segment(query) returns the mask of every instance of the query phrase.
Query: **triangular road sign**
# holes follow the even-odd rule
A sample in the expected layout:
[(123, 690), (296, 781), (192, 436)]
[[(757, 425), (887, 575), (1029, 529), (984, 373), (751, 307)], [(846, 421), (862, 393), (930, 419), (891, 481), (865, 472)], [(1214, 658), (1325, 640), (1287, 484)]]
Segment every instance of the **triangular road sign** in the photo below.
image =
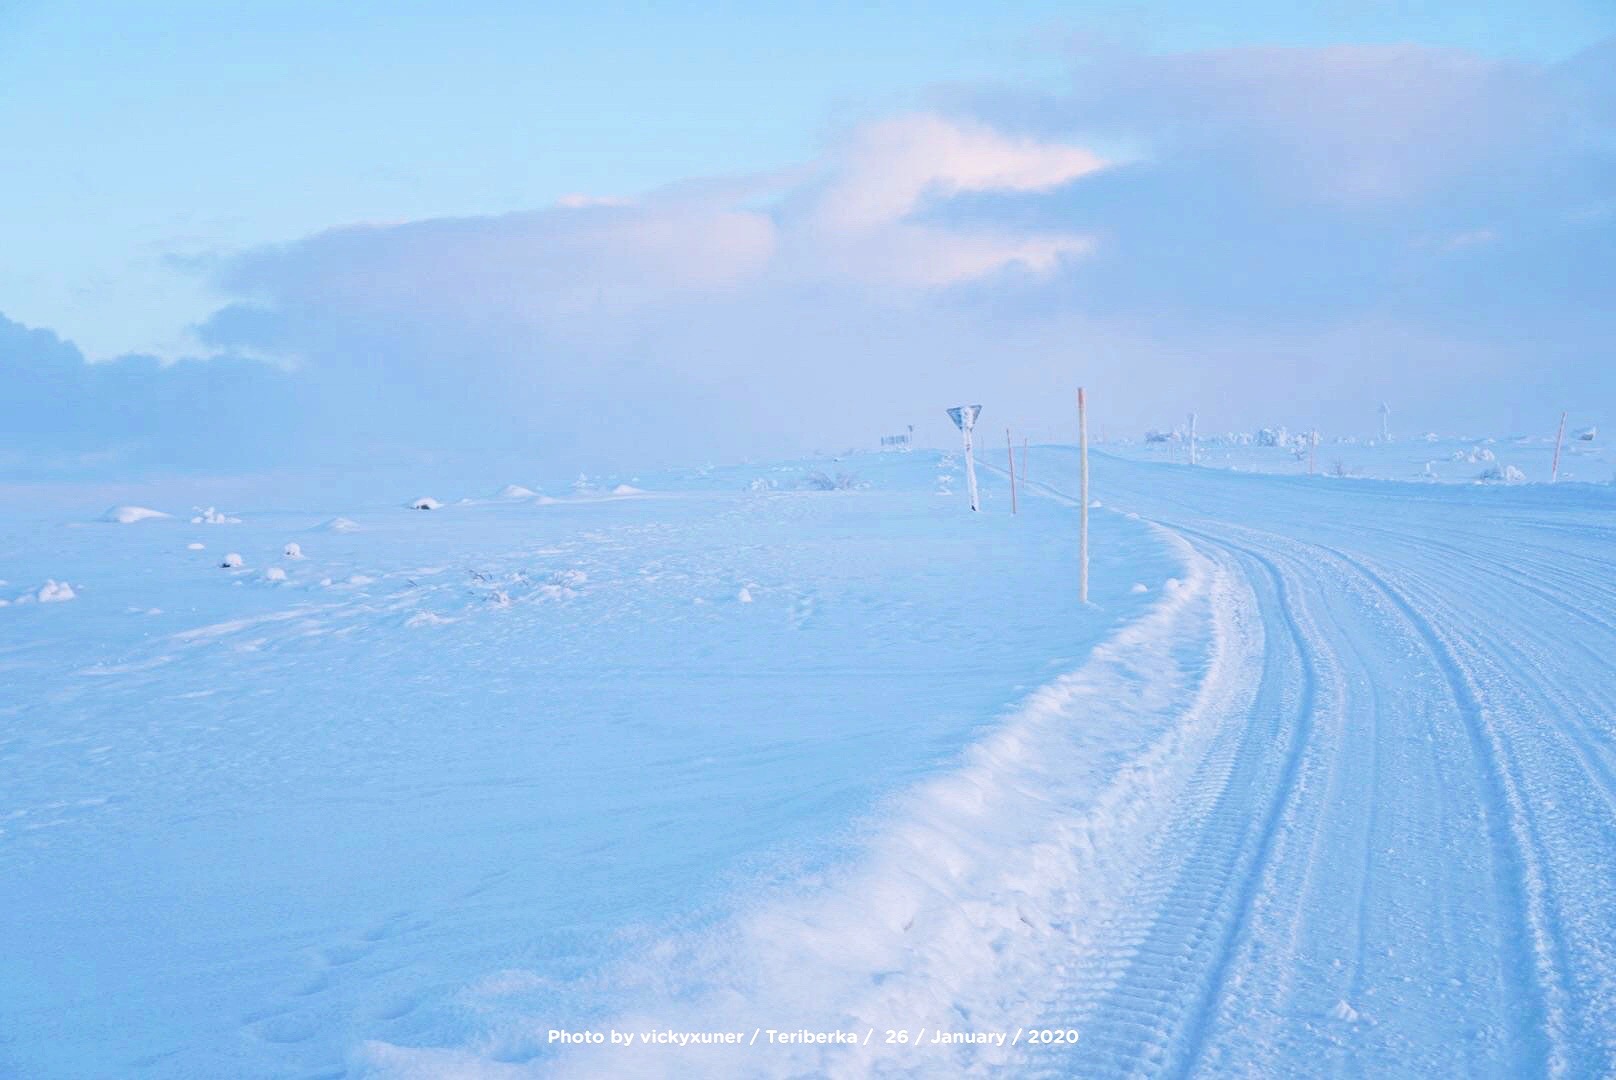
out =
[(947, 410), (948, 414), (959, 429), (964, 430), (969, 430), (973, 428), (980, 411), (981, 405), (971, 405), (951, 408)]

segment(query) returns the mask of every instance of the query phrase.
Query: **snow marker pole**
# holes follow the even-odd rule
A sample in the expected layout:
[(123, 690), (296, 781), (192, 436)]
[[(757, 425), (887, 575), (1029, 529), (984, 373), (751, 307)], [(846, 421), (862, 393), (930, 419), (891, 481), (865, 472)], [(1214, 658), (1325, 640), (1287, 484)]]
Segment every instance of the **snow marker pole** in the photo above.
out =
[(1021, 485), (1025, 488), (1027, 471), (1028, 445), (1028, 437), (1024, 436), (1023, 445), (1023, 455), (1021, 469)]
[(1196, 429), (1197, 415), (1194, 411), (1189, 416), (1189, 464), (1193, 466), (1197, 465), (1197, 434)]
[(1315, 474), (1315, 450), (1318, 439), (1317, 431), (1314, 428), (1309, 434), (1308, 474), (1311, 476)]
[(946, 410), (949, 416), (962, 432), (965, 455), (965, 462), (971, 508), (973, 512), (979, 509), (978, 491), (974, 466), (974, 455), (972, 434), (974, 424), (980, 413), (981, 405), (963, 405)]
[(971, 428), (967, 427), (963, 432), (970, 505), (973, 512), (979, 509), (978, 491), (974, 463), (974, 454)]
[(1088, 443), (1085, 390), (1081, 387), (1076, 391), (1079, 417), (1080, 453), (1080, 603), (1088, 604), (1089, 543), (1088, 538), (1089, 487)]
[(1560, 457), (1567, 413), (1563, 411), (1560, 421), (1556, 441), (1551, 472), (1551, 483), (1557, 482), (1558, 464)]
[(1013, 444), (1010, 429), (1006, 428), (1008, 469), (1012, 506), (1012, 514), (1017, 515), (1017, 497), (1015, 464), (1013, 452)]

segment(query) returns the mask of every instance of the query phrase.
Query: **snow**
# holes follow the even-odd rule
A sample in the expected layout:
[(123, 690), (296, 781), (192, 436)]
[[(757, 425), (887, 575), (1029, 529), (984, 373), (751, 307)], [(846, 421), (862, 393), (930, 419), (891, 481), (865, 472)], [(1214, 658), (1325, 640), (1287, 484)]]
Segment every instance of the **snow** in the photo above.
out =
[(219, 564), (221, 568), (232, 569), (242, 567), (244, 562), (243, 557), (238, 553), (232, 552), (225, 555)]
[(644, 494), (644, 490), (625, 483), (615, 486), (612, 490), (612, 495), (633, 495)]
[(409, 505), (411, 509), (420, 510), (436, 510), (441, 508), (443, 504), (435, 498), (423, 496), (412, 501)]
[(49, 579), (34, 593), (34, 599), (41, 603), (52, 603), (70, 601), (76, 599), (76, 593), (69, 583)]
[(102, 515), (101, 520), (106, 522), (129, 525), (143, 521), (170, 518), (169, 514), (145, 507), (129, 505), (121, 505), (110, 508)]
[[(1310, 456), (1305, 436), (1270, 430), (1271, 438), (1284, 434), (1287, 441), (1264, 443), (1262, 433), (1201, 436), (1198, 440), (1198, 468), (1307, 476), (1310, 468), (1319, 479), (1362, 478), (1406, 480), (1426, 483), (1549, 482), (1555, 454), (1555, 425), (1551, 422), (1540, 432), (1500, 437), (1428, 433), (1420, 437), (1381, 444), (1374, 439), (1323, 434)], [(1616, 452), (1592, 430), (1588, 440), (1567, 438), (1561, 448), (1558, 481), (1608, 483), (1616, 477)], [(1154, 443), (1146, 437), (1109, 442), (1098, 448), (1101, 452), (1138, 461), (1154, 461), (1188, 465), (1188, 448), (1183, 440), (1169, 434)]]
[(299, 543), (295, 542), (289, 542), (284, 545), (282, 552), (283, 557), (292, 560), (300, 560), (305, 558)]
[[(22, 1076), (1609, 1075), (1616, 1064), (1616, 916), (1609, 658), (1616, 650), (1611, 487), (1540, 482), (1538, 445), (1490, 444), (1529, 480), (1480, 486), (1464, 444), (1412, 440), (1352, 451), (1359, 478), (1265, 474), (1219, 454), (1286, 455), (1281, 447), (1202, 447), (1210, 468), (1095, 450), (1091, 608), (1076, 606), (1076, 453), (1044, 446), (1013, 518), (1002, 473), (982, 466), (983, 513), (968, 513), (959, 457), (921, 451), (644, 474), (657, 498), (479, 499), (444, 514), (401, 514), (405, 488), (333, 505), (316, 481), (236, 488), (228, 567), (266, 569), (219, 576), (164, 529), (79, 528), (106, 499), (0, 521), (6, 577), (73, 591), (78, 602), (44, 612), (32, 587), (1, 618), (0, 783), (0, 1072)], [(869, 1044), (592, 1046), (552, 1044), (549, 1030), (705, 1030), (874, 1031)], [(1076, 1029), (1077, 1047), (930, 1035)], [(297, 562), (286, 539), (323, 520), (321, 540)], [(925, 1045), (886, 1043), (885, 1030), (925, 1026)], [(1446, 484), (1415, 479), (1429, 460)]]
[(500, 490), (499, 498), (513, 499), (530, 498), (535, 497), (538, 493), (534, 490), (518, 484), (509, 484)]
[(214, 507), (210, 506), (205, 508), (196, 507), (197, 515), (192, 517), (189, 521), (193, 524), (224, 525), (241, 524), (241, 519), (219, 511)]

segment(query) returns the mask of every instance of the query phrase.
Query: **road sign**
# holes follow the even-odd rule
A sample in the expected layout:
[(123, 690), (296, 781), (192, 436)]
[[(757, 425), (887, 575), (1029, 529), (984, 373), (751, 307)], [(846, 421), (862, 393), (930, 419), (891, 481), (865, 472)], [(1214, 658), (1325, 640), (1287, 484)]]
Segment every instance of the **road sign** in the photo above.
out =
[(974, 512), (979, 509), (978, 491), (973, 459), (972, 432), (981, 409), (981, 405), (971, 405), (951, 408), (947, 410), (948, 414), (963, 434), (967, 480), (971, 508)]

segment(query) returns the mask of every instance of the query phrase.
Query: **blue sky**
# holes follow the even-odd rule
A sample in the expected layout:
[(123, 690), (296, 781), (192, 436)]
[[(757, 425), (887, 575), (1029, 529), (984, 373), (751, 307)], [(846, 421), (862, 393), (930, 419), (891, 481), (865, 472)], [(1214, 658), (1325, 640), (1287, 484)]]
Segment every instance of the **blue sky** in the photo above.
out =
[[(549, 357), (531, 380), (600, 404), (599, 369), (748, 399), (740, 385), (772, 378), (739, 359), (775, 350), (781, 325), (835, 321), (858, 345), (829, 336), (818, 345), (871, 357), (868, 332), (886, 334), (895, 365), (882, 405), (951, 343), (1016, 339), (1030, 362), (1001, 389), (1036, 401), (1059, 334), (1087, 335), (1094, 350), (1126, 355), (1269, 356), (1247, 375), (1268, 380), (1286, 356), (1349, 351), (1344, 339), (1448, 357), (1490, 379), (1532, 369), (1518, 331), (1541, 341), (1544, 321), (1568, 387), (1583, 377), (1579, 349), (1606, 329), (1597, 319), (1578, 329), (1609, 228), (1609, 80), (1600, 76), (1616, 24), (1610, 4), (900, 4), (557, 6), (465, 4), (10, 4), (0, 12), (0, 315), (70, 340), (93, 361), (139, 352), (163, 358), (254, 357), (318, 376), (362, 348), (398, 358), (393, 376), (431, 385), (445, 357), (504, 354), (488, 385), (521, 382), (530, 350)], [(481, 311), (425, 267), (463, 258), (513, 293), (531, 279), (539, 312)], [(383, 271), (397, 287), (339, 306), (304, 287)], [(700, 296), (658, 285), (671, 261), (719, 268)], [(1461, 342), (1454, 328), (1484, 321), (1537, 282), (1518, 319)], [(439, 343), (433, 358), (416, 357), (373, 323), (404, 324)], [(985, 372), (945, 357), (938, 382), (968, 390)], [(1559, 293), (1541, 284), (1544, 266), (1584, 270)], [(1217, 224), (1244, 218), (1264, 237), (1237, 244)], [(1291, 115), (1277, 106), (1293, 90), (1327, 99)], [(851, 225), (849, 206), (869, 197), (887, 201)], [(357, 246), (341, 229), (391, 225)], [(500, 270), (515, 236), (536, 248)], [(1547, 199), (1568, 203), (1552, 223), (1538, 213)], [(1141, 416), (1157, 403), (1130, 390), (1129, 406)], [(721, 356), (708, 368), (662, 355)], [(1224, 111), (1197, 129), (1203, 99)], [(309, 396), (330, 401), (341, 378)], [(1469, 310), (1467, 292), (1493, 298)]]

